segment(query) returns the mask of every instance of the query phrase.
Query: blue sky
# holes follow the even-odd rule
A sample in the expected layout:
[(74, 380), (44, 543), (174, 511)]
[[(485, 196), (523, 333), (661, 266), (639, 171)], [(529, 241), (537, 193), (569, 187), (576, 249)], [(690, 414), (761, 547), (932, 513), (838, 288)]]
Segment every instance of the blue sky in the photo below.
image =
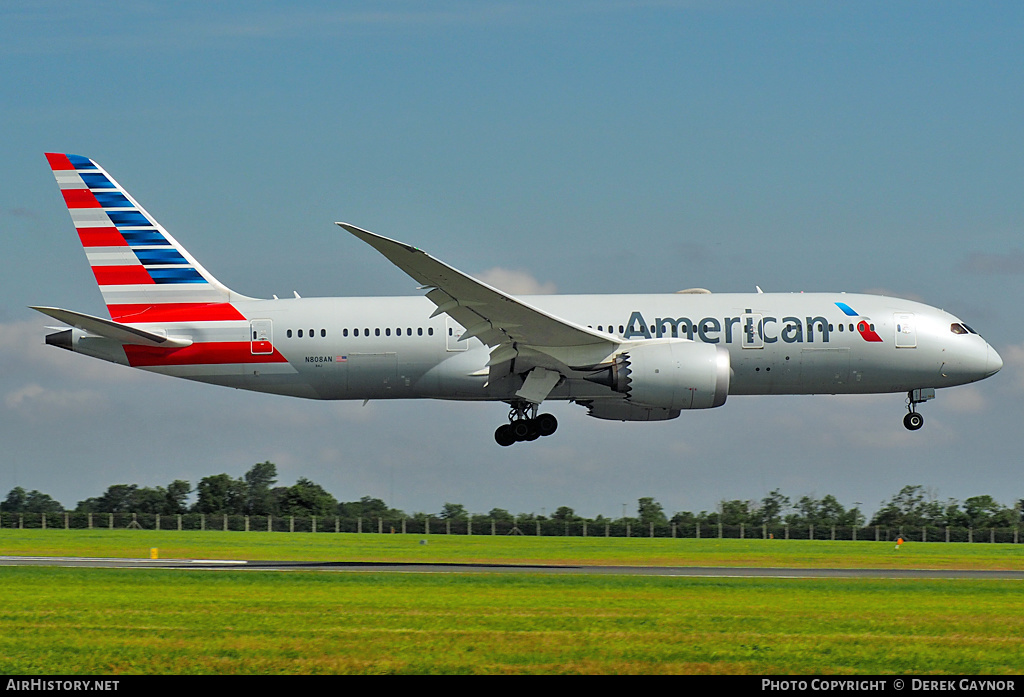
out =
[[(0, 118), (8, 171), (0, 197), (0, 250), (8, 261), (0, 304), (1, 494), (16, 485), (48, 492), (69, 506), (120, 481), (154, 486), (226, 471), (236, 476), (265, 458), (278, 463), (282, 484), (310, 476), (345, 501), (372, 494), (408, 511), (437, 511), (448, 500), (480, 513), (497, 506), (523, 513), (567, 505), (586, 515), (617, 515), (640, 496), (655, 496), (667, 510), (711, 510), (720, 499), (760, 499), (776, 486), (792, 497), (830, 494), (871, 511), (905, 484), (924, 484), (941, 500), (989, 493), (1007, 505), (1024, 496), (1016, 474), (1024, 440), (1018, 417), (1024, 385), (1024, 333), (1016, 319), (1024, 275), (1023, 43), (1024, 9), (1017, 3), (521, 2), (66, 3), (11, 1), (0, 7)], [(662, 424), (606, 424), (567, 404), (551, 408), (563, 424), (555, 438), (499, 450), (490, 437), (505, 407), (438, 403), (323, 404), (231, 391), (127, 371), (42, 346), (47, 320), (26, 306), (49, 304), (100, 314), (104, 308), (42, 152), (75, 152), (98, 160), (219, 279), (252, 296), (413, 294), (415, 283), (332, 223), (341, 219), (416, 245), (468, 272), (559, 292), (668, 292), (696, 285), (719, 291), (845, 290), (889, 293), (943, 307), (971, 323), (1001, 352), (1007, 367), (992, 380), (943, 392), (923, 409), (927, 426), (915, 435), (902, 430), (903, 396), (732, 398), (725, 407)]]

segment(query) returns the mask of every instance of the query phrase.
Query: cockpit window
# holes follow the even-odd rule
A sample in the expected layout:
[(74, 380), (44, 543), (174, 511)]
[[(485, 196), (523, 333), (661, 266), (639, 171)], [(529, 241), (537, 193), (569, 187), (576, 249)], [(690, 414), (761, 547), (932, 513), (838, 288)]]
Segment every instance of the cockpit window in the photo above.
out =
[(969, 332), (973, 334), (979, 334), (974, 329), (969, 326), (965, 324), (961, 325)]
[(955, 334), (967, 334), (968, 332), (965, 326), (959, 323), (953, 323), (950, 327), (951, 332)]

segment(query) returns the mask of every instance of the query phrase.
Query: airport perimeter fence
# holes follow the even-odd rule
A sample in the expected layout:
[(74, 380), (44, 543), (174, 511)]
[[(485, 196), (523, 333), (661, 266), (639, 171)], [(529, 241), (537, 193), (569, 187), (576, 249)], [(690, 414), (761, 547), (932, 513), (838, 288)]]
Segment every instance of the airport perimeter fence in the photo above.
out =
[(897, 540), (933, 542), (1020, 543), (1019, 527), (988, 528), (889, 526), (740, 525), (698, 524), (648, 524), (626, 521), (495, 520), (478, 516), (471, 519), (445, 519), (430, 517), (418, 517), (402, 519), (280, 516), (252, 516), (209, 514), (160, 515), (127, 513), (90, 513), (68, 512), (43, 514), (0, 512), (0, 529), (123, 529), (195, 531), (204, 530), (256, 532), (397, 534), (510, 535), (570, 537), (620, 537), (653, 538), (829, 540), (893, 541)]

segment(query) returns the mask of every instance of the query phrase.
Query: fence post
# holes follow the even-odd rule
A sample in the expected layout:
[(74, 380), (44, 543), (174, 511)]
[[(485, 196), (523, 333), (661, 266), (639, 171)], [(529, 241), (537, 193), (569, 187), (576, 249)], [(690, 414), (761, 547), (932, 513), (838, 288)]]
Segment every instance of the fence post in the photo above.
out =
[(835, 541), (836, 537), (835, 536), (835, 525), (831, 525), (831, 541)]
[(610, 524), (606, 522), (605, 529), (605, 536), (606, 538), (610, 537)]
[(585, 519), (583, 522), (583, 526), (582, 533), (583, 537), (587, 537), (587, 522)]
[(362, 520), (361, 516), (357, 516), (357, 533), (362, 533)]
[(950, 540), (950, 534), (949, 525), (945, 526), (945, 541), (948, 543)]
[(880, 535), (879, 526), (875, 525), (875, 540), (876, 542), (880, 541)]
[(64, 524), (65, 530), (69, 530), (69, 514), (66, 510), (64, 513)]
[(402, 527), (401, 525), (402, 530), (402, 534), (406, 534), (407, 529), (406, 528), (407, 519), (403, 517), (402, 522)]
[(425, 519), (425, 534), (428, 535), (430, 534), (429, 526), (429, 522), (430, 518), (428, 515)]
[(451, 519), (447, 518), (445, 522), (446, 535), (450, 535)]
[(492, 517), (491, 522), (491, 535), (494, 536), (496, 535), (496, 528), (495, 521)]
[(701, 537), (701, 527), (700, 522), (696, 522), (696, 539), (700, 539)]
[(790, 538), (790, 526), (788, 523), (784, 525), (785, 532), (784, 540), (789, 540)]
[(540, 522), (539, 519), (535, 521), (536, 525), (536, 536), (541, 536)]
[(311, 523), (312, 533), (316, 533), (317, 530), (316, 525), (316, 516), (311, 516)]
[(200, 527), (201, 531), (205, 531), (205, 514), (201, 512), (200, 517)]
[(723, 525), (720, 521), (718, 524), (718, 535), (719, 539), (723, 539)]
[(113, 522), (114, 517), (112, 513), (108, 514), (109, 517), (108, 522), (108, 526), (111, 531), (114, 527)]
[(745, 525), (741, 521), (740, 526), (740, 539), (745, 539)]
[(177, 514), (177, 530), (180, 531), (182, 530), (182, 516), (181, 514)]
[(969, 543), (973, 543), (973, 528), (969, 526), (968, 531), (968, 539)]
[(290, 533), (294, 533), (294, 526), (295, 516), (290, 516), (289, 519), (289, 531)]
[(228, 531), (228, 515), (225, 513), (223, 516), (223, 531)]
[(378, 517), (378, 534), (383, 534), (383, 521), (382, 517)]

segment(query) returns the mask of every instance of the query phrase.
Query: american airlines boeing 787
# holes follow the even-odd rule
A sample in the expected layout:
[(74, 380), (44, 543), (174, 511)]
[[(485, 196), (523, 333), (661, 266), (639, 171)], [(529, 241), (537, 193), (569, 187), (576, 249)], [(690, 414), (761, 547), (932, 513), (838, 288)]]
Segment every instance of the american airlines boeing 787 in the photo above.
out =
[(510, 408), (508, 422), (496, 429), (494, 439), (503, 446), (552, 434), (558, 425), (554, 415), (537, 412), (544, 401), (567, 400), (584, 406), (594, 418), (625, 421), (653, 421), (677, 418), (683, 410), (719, 407), (732, 395), (908, 393), (904, 426), (914, 431), (924, 424), (916, 406), (934, 397), (935, 389), (982, 380), (1002, 368), (1000, 356), (973, 329), (949, 313), (921, 303), (876, 295), (833, 293), (781, 293), (719, 294), (697, 289), (658, 295), (563, 295), (514, 297), (455, 269), (416, 248), (342, 222), (337, 225), (368, 244), (419, 283), (426, 296), (256, 299), (243, 296), (222, 285), (102, 168), (89, 158), (67, 154), (46, 154), (110, 314), (110, 320), (54, 307), (33, 308), (71, 327), (48, 335), (45, 343), (134, 368), (236, 388), (314, 399), (440, 399), (506, 402)]

